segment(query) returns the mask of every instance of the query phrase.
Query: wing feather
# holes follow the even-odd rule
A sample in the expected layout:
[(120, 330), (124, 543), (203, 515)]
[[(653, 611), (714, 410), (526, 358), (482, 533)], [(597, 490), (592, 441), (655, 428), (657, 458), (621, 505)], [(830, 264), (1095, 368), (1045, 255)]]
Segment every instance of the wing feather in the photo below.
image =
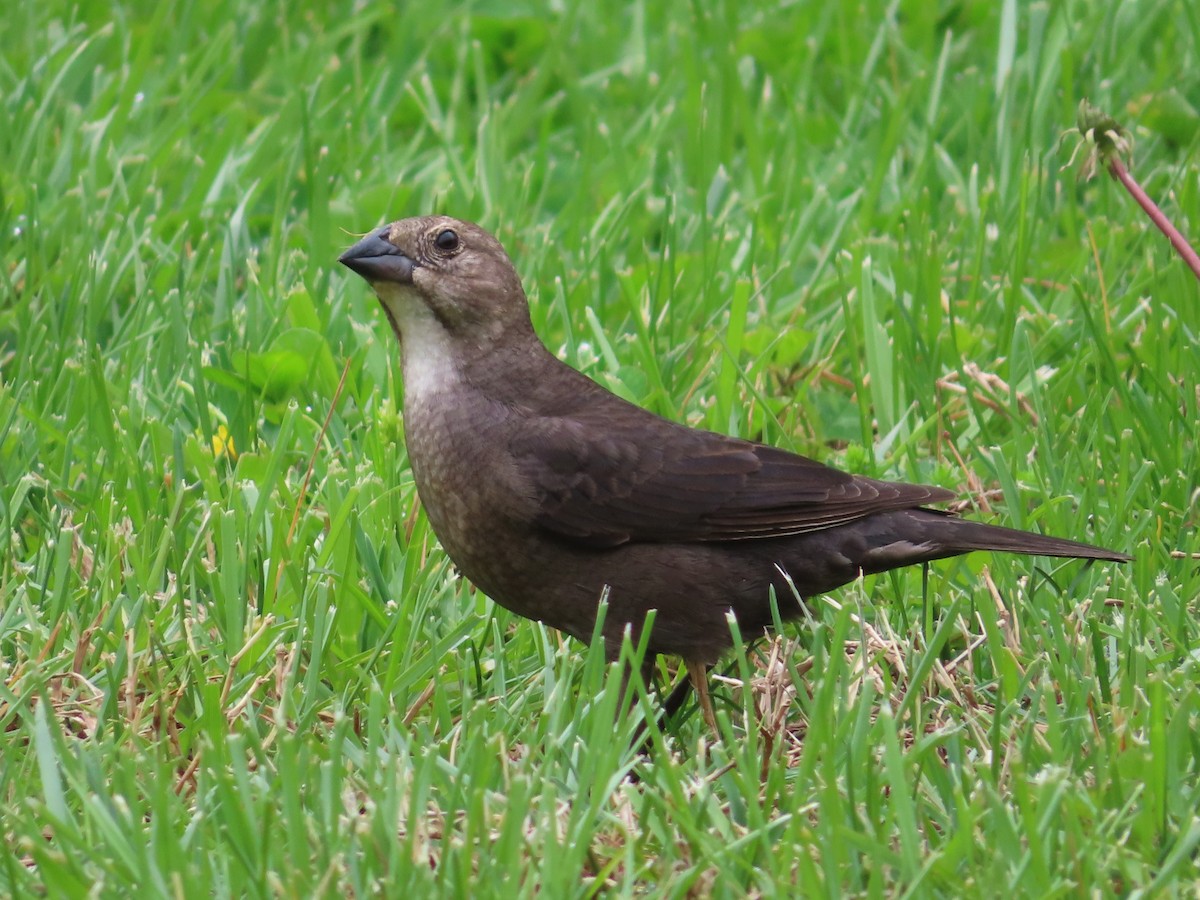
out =
[(625, 423), (618, 416), (594, 421), (579, 415), (532, 418), (510, 447), (517, 467), (537, 502), (537, 525), (568, 540), (599, 548), (630, 542), (715, 542), (774, 538), (827, 529), (887, 510), (910, 508), (953, 499), (954, 493), (937, 487), (878, 481), (845, 473), (811, 459), (769, 446), (685, 427), (648, 414)]

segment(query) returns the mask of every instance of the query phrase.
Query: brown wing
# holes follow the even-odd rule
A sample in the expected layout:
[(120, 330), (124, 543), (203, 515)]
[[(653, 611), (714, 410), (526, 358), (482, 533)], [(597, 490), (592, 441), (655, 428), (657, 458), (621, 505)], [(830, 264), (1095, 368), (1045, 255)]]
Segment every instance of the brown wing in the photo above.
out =
[(535, 418), (510, 447), (525, 481), (533, 486), (538, 505), (537, 523), (550, 531), (583, 544), (604, 548), (630, 542), (695, 542), (744, 540), (785, 536), (825, 529), (879, 512), (950, 500), (955, 494), (941, 488), (877, 481), (852, 475), (777, 448), (688, 428), (648, 415), (631, 423), (583, 419), (576, 416)]

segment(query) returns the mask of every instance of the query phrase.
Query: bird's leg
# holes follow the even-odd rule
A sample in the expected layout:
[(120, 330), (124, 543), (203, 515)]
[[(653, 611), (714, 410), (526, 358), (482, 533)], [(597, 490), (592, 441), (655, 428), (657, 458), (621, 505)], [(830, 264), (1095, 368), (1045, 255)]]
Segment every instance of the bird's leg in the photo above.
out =
[(690, 678), (681, 678), (663, 699), (660, 717), (660, 727), (665, 728), (669, 721), (679, 712), (692, 689)]
[(720, 737), (708, 690), (707, 677), (708, 667), (704, 663), (690, 659), (685, 659), (685, 664), (687, 668), (689, 679), (696, 693), (704, 719), (715, 736)]

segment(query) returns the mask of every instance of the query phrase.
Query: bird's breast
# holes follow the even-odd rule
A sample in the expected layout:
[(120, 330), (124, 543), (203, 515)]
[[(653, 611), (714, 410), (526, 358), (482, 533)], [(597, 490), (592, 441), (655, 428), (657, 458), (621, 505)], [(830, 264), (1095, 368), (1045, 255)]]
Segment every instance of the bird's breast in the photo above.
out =
[(461, 381), (410, 399), (406, 388), (404, 423), (408, 453), (418, 492), (430, 522), (442, 546), (463, 574), (493, 597), (510, 578), (509, 568), (527, 556), (531, 500), (521, 491), (509, 449), (509, 436), (514, 425), (503, 408), (491, 403)]

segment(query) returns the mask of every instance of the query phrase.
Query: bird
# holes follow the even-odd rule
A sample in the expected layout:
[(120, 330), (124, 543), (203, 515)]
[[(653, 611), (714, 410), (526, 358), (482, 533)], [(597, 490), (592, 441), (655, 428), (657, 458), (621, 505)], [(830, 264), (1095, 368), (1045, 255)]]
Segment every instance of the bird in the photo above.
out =
[(536, 334), (521, 277), (499, 240), (477, 224), (441, 215), (403, 218), (369, 232), (340, 256), (338, 261), (365, 280), (375, 293), (400, 347), (404, 439), (419, 498), (438, 541), (460, 573), (495, 602), (524, 618), (539, 621), (587, 643), (593, 636), (602, 600), (607, 605), (600, 632), (608, 660), (617, 660), (623, 636), (646, 643), (643, 675), (648, 682), (658, 655), (681, 657), (707, 723), (716, 730), (706, 673), (733, 644), (728, 616), (733, 615), (741, 635), (760, 635), (773, 625), (772, 598), (782, 620), (802, 616), (805, 601), (869, 574), (983, 550), (1125, 563), (1130, 555), (1084, 543), (969, 520), (933, 507), (957, 496), (946, 488), (879, 480), (846, 472), (771, 445), (686, 426), (627, 402), (554, 356)]

